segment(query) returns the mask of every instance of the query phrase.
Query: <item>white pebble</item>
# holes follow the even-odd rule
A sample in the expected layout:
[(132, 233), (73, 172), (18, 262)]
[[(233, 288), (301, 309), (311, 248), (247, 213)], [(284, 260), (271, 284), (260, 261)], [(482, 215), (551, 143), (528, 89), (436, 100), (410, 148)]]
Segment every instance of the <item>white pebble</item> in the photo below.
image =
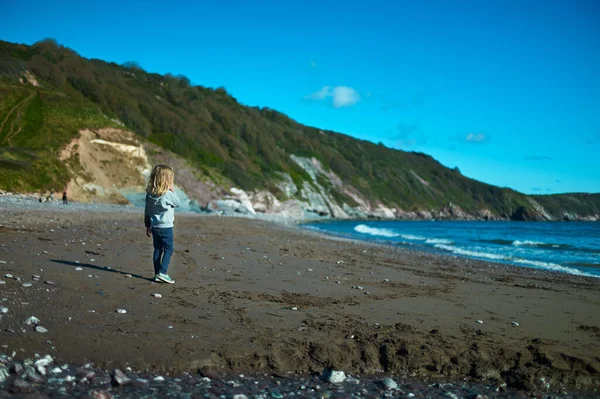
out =
[(117, 309), (116, 312), (121, 314), (125, 314), (126, 312), (126, 310), (124, 309)]
[(4, 314), (8, 312), (9, 309), (5, 307), (0, 307), (0, 313)]
[(75, 270), (77, 271), (81, 271), (84, 270), (80, 267), (76, 267)]
[(476, 323), (481, 324), (483, 324), (483, 321), (481, 320), (476, 320)]
[(163, 296), (159, 293), (153, 293), (152, 296), (157, 298), (161, 298)]

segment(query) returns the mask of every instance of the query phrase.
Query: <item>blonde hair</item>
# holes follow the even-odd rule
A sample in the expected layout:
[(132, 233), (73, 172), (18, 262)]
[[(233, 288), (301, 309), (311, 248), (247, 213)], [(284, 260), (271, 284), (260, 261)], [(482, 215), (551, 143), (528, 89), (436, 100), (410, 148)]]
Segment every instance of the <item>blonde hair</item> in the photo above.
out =
[(146, 192), (153, 195), (162, 195), (170, 189), (174, 182), (174, 172), (172, 168), (166, 165), (159, 164), (155, 166), (152, 172), (147, 185)]

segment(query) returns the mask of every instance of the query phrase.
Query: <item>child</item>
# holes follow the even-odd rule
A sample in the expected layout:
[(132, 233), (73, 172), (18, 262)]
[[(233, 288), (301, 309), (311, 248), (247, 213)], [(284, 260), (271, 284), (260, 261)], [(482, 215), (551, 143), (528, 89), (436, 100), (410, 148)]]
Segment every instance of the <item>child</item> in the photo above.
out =
[(174, 207), (179, 206), (179, 199), (174, 192), (174, 172), (172, 168), (166, 165), (157, 165), (152, 172), (146, 190), (145, 217), (146, 234), (149, 238), (152, 234), (154, 250), (153, 259), (155, 276), (153, 281), (161, 281), (172, 285), (175, 281), (167, 275), (168, 268), (171, 256), (174, 250), (173, 235)]

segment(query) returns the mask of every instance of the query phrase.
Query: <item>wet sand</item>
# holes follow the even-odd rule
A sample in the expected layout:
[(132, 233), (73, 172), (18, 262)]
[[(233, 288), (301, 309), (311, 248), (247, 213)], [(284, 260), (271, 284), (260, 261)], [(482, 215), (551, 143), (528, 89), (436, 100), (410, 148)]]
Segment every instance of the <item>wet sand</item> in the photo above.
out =
[[(176, 216), (175, 253), (169, 271), (176, 285), (152, 283), (151, 239), (145, 237), (142, 216), (136, 213), (51, 212), (2, 209), (0, 217), (0, 288), (1, 306), (10, 309), (2, 316), (1, 353), (23, 358), (46, 353), (61, 361), (78, 364), (92, 363), (105, 368), (130, 366), (139, 370), (226, 372), (314, 373), (329, 365), (347, 372), (366, 374), (383, 371), (397, 375), (489, 379), (528, 391), (542, 384), (593, 389), (600, 386), (600, 280), (328, 238), (314, 233), (263, 221), (224, 217)], [(33, 314), (49, 332), (41, 334), (23, 322)], [(40, 275), (40, 281), (32, 281), (32, 275)], [(6, 278), (7, 273), (22, 279)]]

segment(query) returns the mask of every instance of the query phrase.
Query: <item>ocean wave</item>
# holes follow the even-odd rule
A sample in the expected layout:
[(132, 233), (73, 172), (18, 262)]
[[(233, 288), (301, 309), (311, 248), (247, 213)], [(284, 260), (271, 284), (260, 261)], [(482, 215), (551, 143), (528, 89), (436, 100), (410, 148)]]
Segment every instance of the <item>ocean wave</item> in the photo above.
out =
[(521, 264), (533, 266), (544, 269), (566, 273), (570, 274), (575, 275), (600, 278), (599, 276), (581, 271), (581, 270), (552, 263), (548, 262), (536, 261), (524, 259), (517, 258), (512, 261), (518, 264)]
[(422, 241), (428, 239), (425, 237), (408, 234), (404, 234), (400, 236), (404, 239), (411, 240), (417, 240)]
[(522, 241), (516, 240), (512, 242), (513, 247), (514, 246), (544, 246), (551, 245), (553, 244), (548, 244), (541, 242), (526, 240)]
[(428, 244), (444, 244), (448, 245), (453, 244), (453, 241), (448, 239), (443, 239), (434, 238), (430, 239), (426, 239), (425, 243)]
[(363, 224), (361, 224), (354, 227), (355, 231), (360, 233), (367, 234), (374, 236), (393, 237), (397, 237), (400, 235), (392, 230), (381, 228), (370, 227)]
[(433, 247), (448, 251), (458, 255), (463, 255), (489, 259), (496, 260), (508, 260), (508, 258), (502, 255), (495, 254), (484, 252), (474, 251), (461, 248), (449, 245), (441, 244), (437, 244)]
[(509, 261), (518, 265), (531, 266), (542, 269), (561, 272), (576, 275), (590, 277), (600, 278), (600, 276), (584, 272), (578, 269), (559, 265), (554, 263), (517, 258), (484, 252), (474, 251), (461, 248), (449, 245), (437, 244), (434, 247), (448, 251), (454, 254), (493, 260)]

